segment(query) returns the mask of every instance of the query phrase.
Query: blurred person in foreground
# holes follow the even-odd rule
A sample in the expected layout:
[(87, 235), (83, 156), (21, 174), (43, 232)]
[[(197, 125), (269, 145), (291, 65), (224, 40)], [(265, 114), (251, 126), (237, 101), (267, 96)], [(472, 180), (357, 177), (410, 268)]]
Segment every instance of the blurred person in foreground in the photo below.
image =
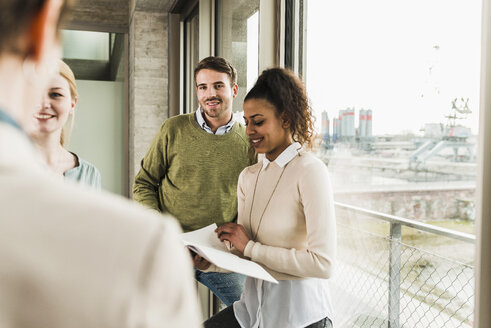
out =
[(199, 327), (199, 313), (189, 257), (178, 237), (179, 228), (172, 218), (152, 213), (128, 200), (104, 193), (92, 193), (79, 186), (56, 179), (42, 165), (26, 132), (30, 127), (35, 108), (47, 86), (54, 63), (59, 60), (60, 50), (58, 24), (70, 5), (61, 0), (0, 0), (0, 234), (0, 327), (48, 327), (52, 328), (65, 327)]
[(77, 87), (74, 74), (68, 65), (60, 59), (58, 62), (58, 73), (51, 77), (47, 89), (42, 97), (42, 101), (33, 117), (35, 124), (31, 137), (40, 150), (48, 168), (58, 177), (68, 180), (76, 181), (82, 184), (93, 188), (97, 190), (101, 190), (101, 175), (97, 168), (92, 164), (65, 148), (73, 125), (75, 110), (78, 99)]

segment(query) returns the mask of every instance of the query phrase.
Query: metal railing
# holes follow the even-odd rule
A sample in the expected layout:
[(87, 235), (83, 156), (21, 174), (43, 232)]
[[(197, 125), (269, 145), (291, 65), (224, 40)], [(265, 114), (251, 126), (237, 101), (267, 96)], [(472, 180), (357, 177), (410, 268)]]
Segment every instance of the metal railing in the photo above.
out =
[[(384, 327), (395, 328), (472, 327), (473, 313), (474, 279), (473, 256), (467, 257), (465, 263), (436, 254), (434, 250), (446, 250), (472, 249), (476, 236), (420, 222), (336, 202), (336, 212), (338, 219), (338, 273), (333, 280), (333, 298), (338, 323), (342, 327)], [(403, 242), (402, 226), (416, 229), (416, 238), (421, 238), (421, 233), (432, 237), (427, 238), (432, 244), (429, 251)], [(373, 223), (380, 225), (381, 221), (389, 224), (389, 229), (373, 228)]]

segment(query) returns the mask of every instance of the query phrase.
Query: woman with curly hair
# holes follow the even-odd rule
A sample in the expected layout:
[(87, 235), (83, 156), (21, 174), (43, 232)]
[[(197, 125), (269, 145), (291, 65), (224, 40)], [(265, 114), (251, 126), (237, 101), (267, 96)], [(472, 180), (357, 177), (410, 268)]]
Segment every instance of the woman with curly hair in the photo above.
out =
[(280, 283), (276, 284), (248, 277), (241, 299), (205, 322), (205, 327), (259, 327), (263, 328), (282, 327), (332, 327), (332, 308), (327, 280), (332, 274), (335, 260), (336, 240), (336, 231), (332, 192), (326, 166), (316, 157), (305, 149), (312, 148), (314, 135), (312, 113), (303, 83), (289, 70), (278, 68), (264, 70), (244, 100), (244, 117), (247, 127), (246, 132), (256, 151), (265, 155), (262, 161), (245, 169), (240, 175), (238, 185), (238, 224), (228, 223), (221, 226), (216, 230), (219, 239), (229, 241), (240, 254), (263, 266)]

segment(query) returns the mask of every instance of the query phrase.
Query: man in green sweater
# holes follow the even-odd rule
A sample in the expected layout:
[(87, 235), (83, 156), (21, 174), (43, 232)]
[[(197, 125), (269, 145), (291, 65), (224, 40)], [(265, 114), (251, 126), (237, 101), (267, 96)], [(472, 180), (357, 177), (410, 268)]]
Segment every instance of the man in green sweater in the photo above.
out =
[[(246, 167), (256, 162), (256, 156), (251, 146), (243, 125), (235, 121), (232, 111), (233, 100), (238, 94), (237, 75), (235, 68), (224, 58), (211, 56), (204, 59), (197, 65), (194, 73), (199, 107), (196, 112), (172, 117), (165, 121), (153, 141), (147, 153), (141, 162), (141, 168), (136, 177), (133, 188), (133, 198), (147, 207), (172, 214), (180, 223), (184, 231), (192, 231), (214, 223), (218, 225), (235, 220), (237, 215), (237, 182), (240, 172)], [(205, 273), (195, 268), (195, 279), (207, 286), (228, 306), (240, 298), (245, 277), (236, 273)], [(196, 255), (194, 261), (196, 267), (203, 269), (200, 257)]]

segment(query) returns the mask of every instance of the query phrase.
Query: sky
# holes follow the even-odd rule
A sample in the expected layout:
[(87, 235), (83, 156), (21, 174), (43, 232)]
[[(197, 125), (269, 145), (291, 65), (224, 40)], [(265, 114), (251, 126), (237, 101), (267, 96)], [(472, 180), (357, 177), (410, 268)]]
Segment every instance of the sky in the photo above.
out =
[(446, 123), (453, 99), (469, 98), (468, 105), (472, 113), (457, 123), (471, 128), (473, 134), (478, 133), (481, 29), (481, 0), (308, 0), (307, 25), (307, 61), (306, 82), (308, 94), (320, 127), (320, 112), (327, 110), (330, 119), (338, 116), (338, 111), (350, 107), (356, 108), (356, 119), (360, 109), (373, 109), (373, 135), (409, 133), (421, 134), (425, 123)]

